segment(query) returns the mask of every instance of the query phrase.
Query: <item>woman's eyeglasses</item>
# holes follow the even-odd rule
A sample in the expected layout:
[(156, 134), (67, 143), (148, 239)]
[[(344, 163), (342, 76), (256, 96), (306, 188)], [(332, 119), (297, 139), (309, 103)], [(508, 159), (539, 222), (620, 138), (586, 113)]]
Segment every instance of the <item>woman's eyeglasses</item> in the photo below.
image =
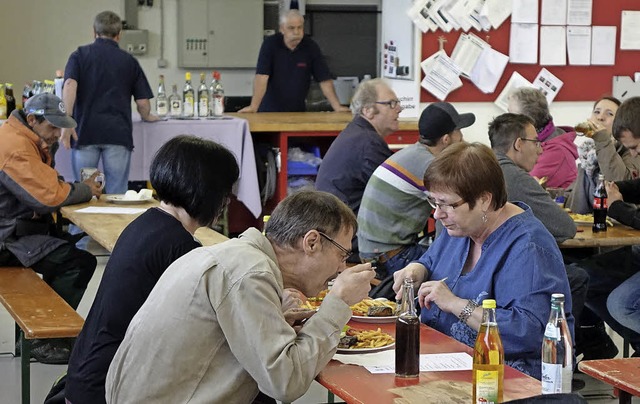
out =
[(462, 205), (467, 202), (462, 199), (457, 202), (451, 204), (443, 203), (436, 202), (436, 200), (430, 196), (427, 196), (426, 198), (430, 206), (434, 209), (438, 208), (439, 209), (443, 212), (450, 212), (454, 210), (456, 208)]

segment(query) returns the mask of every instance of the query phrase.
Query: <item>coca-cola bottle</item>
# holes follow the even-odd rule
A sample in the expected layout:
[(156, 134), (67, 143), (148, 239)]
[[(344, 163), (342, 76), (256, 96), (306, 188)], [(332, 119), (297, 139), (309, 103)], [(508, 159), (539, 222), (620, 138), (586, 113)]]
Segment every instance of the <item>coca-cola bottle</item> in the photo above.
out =
[(608, 209), (607, 200), (607, 194), (603, 174), (598, 174), (598, 182), (594, 194), (593, 211), (594, 221), (592, 229), (593, 233), (607, 231), (607, 226), (606, 221)]

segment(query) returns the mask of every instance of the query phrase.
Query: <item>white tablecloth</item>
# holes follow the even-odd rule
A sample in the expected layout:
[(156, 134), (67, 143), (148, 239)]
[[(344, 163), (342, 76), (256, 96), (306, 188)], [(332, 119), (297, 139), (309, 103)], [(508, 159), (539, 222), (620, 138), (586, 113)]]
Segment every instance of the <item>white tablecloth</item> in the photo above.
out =
[[(173, 120), (154, 122), (142, 122), (139, 117), (134, 117), (133, 124), (133, 135), (134, 149), (132, 155), (129, 180), (134, 181), (148, 180), (149, 176), (149, 168), (154, 155), (165, 142), (174, 137), (181, 134), (188, 134), (211, 140), (224, 145), (235, 155), (240, 167), (240, 177), (234, 191), (237, 199), (243, 203), (256, 218), (260, 216), (262, 209), (255, 160), (253, 144), (247, 121), (243, 119), (227, 117), (223, 119), (210, 120), (206, 119), (194, 120)], [(56, 154), (56, 169), (68, 182), (75, 179), (71, 165), (71, 151), (61, 147)]]

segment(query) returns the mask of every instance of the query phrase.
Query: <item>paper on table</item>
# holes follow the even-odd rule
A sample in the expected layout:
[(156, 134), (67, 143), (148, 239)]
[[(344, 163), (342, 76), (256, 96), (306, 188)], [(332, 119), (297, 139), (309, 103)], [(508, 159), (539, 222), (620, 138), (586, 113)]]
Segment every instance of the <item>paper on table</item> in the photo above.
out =
[[(420, 372), (435, 371), (447, 371), (472, 370), (472, 357), (466, 353), (463, 352), (459, 353), (420, 354)], [(395, 350), (389, 350), (373, 354), (347, 355), (336, 354), (333, 358), (343, 363), (364, 366), (371, 374), (388, 373), (395, 373)]]
[(512, 23), (511, 27), (509, 49), (510, 62), (513, 63), (534, 64), (537, 62), (538, 46), (538, 25), (536, 24)]
[(491, 48), (485, 48), (480, 56), (471, 72), (471, 81), (484, 93), (488, 94), (494, 92), (499, 81), (503, 74), (508, 61), (509, 57)]
[(566, 25), (567, 17), (567, 0), (542, 0), (541, 11), (541, 24), (546, 25)]
[(593, 0), (568, 0), (567, 15), (567, 25), (575, 25), (590, 26), (592, 23), (592, 10)]
[(511, 20), (512, 24), (515, 23), (538, 23), (538, 0), (512, 0), (512, 13)]
[(567, 29), (567, 47), (569, 62), (570, 65), (589, 65), (591, 62), (591, 38), (592, 34), (591, 27), (587, 26), (569, 26)]
[(640, 11), (622, 11), (621, 24), (621, 28), (620, 49), (625, 50), (636, 50), (640, 49)]
[(540, 29), (540, 65), (545, 65), (562, 66), (566, 65), (566, 31), (564, 26), (542, 26)]
[(517, 72), (514, 71), (512, 75), (507, 83), (498, 97), (493, 103), (504, 111), (508, 113), (508, 98), (511, 92), (516, 89), (522, 87), (535, 87), (530, 82)]
[(617, 26), (592, 26), (591, 65), (615, 65), (615, 54), (616, 36)]
[(77, 210), (76, 213), (104, 214), (137, 214), (142, 213), (146, 211), (146, 209), (140, 208), (115, 207), (114, 207), (88, 207)]

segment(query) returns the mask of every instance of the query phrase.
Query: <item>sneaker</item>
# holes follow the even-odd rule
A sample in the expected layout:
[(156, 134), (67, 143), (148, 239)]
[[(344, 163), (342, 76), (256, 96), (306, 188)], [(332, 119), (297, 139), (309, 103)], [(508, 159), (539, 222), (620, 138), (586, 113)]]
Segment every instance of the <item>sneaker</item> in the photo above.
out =
[(607, 359), (614, 358), (618, 353), (618, 349), (611, 338), (606, 332), (605, 327), (603, 322), (593, 326), (581, 326), (576, 336), (576, 355), (584, 354), (582, 360)]
[(39, 340), (38, 343), (33, 342), (31, 352), (31, 357), (37, 361), (44, 364), (68, 364), (71, 351), (70, 350), (66, 343), (57, 341)]

